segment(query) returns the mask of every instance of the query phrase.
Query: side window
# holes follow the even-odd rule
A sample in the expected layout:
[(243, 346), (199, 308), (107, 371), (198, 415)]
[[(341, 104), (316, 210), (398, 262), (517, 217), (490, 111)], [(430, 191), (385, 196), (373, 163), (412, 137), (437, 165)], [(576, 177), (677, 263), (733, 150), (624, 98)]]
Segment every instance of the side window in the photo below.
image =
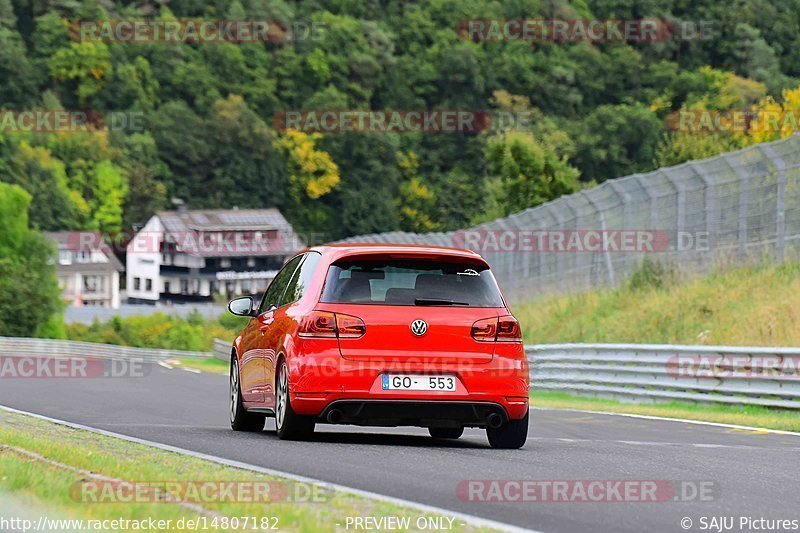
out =
[(291, 279), (278, 307), (292, 303), (300, 299), (311, 281), (319, 263), (321, 258), (321, 254), (314, 252), (309, 252), (301, 265), (297, 270)]
[(285, 265), (278, 273), (273, 280), (266, 292), (259, 308), (259, 314), (263, 313), (268, 310), (271, 305), (279, 306), (284, 292), (298, 265), (304, 257), (302, 255), (294, 258)]

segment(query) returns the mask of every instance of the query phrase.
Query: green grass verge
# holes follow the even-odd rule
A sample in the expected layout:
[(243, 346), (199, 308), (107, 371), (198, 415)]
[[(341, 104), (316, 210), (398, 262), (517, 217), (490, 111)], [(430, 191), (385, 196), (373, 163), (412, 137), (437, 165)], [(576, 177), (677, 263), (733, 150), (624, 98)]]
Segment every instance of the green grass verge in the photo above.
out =
[(180, 358), (178, 359), (168, 361), (169, 364), (195, 369), (204, 372), (214, 373), (227, 375), (229, 372), (229, 362), (225, 362), (215, 358), (202, 359), (194, 358)]
[(792, 263), (733, 269), (697, 278), (686, 278), (671, 267), (649, 262), (642, 265), (629, 280), (615, 290), (600, 290), (580, 294), (546, 297), (512, 306), (513, 313), (521, 322), (526, 343), (646, 343), (775, 346), (797, 346), (800, 342), (800, 264)]
[[(73, 429), (26, 416), (0, 411), (0, 443), (36, 453), (51, 461), (122, 480), (144, 482), (167, 481), (229, 481), (258, 482), (281, 481), (281, 479), (221, 465), (207, 461), (85, 431)], [(173, 503), (84, 503), (73, 497), (75, 484), (84, 478), (81, 474), (35, 459), (26, 457), (4, 447), (0, 452), (0, 492), (31, 509), (45, 509), (50, 518), (79, 519), (164, 519), (197, 518), (199, 514)], [(347, 516), (387, 516), (410, 517), (412, 526), (420, 516), (432, 516), (411, 509), (336, 491), (323, 503), (202, 503), (203, 507), (229, 517), (276, 517), (280, 530), (308, 532), (331, 531), (343, 528)], [(464, 525), (458, 520), (453, 520), (455, 531), (488, 531)], [(173, 525), (170, 531), (183, 531)]]
[(680, 402), (674, 402), (654, 404), (633, 404), (609, 399), (578, 396), (555, 392), (534, 391), (531, 396), (531, 402), (534, 407), (580, 409), (636, 414), (695, 420), (800, 432), (800, 413), (793, 411), (754, 406), (703, 405)]

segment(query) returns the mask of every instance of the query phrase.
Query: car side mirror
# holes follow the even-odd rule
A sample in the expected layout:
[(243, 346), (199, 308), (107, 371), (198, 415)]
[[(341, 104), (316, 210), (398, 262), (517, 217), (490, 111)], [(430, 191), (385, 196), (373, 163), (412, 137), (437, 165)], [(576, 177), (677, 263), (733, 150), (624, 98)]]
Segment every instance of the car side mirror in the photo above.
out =
[(233, 314), (239, 316), (253, 316), (253, 312), (254, 302), (253, 298), (249, 296), (236, 298), (230, 301), (228, 305), (228, 310)]

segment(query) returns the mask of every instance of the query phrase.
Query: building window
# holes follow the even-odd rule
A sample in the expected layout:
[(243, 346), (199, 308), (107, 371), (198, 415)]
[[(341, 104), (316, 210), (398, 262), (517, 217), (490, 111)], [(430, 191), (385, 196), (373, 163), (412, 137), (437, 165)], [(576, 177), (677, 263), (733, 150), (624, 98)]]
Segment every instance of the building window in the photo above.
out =
[(88, 276), (84, 276), (84, 287), (87, 292), (94, 292), (105, 291), (106, 287), (105, 280), (105, 276), (95, 275)]
[(91, 252), (81, 251), (76, 254), (77, 256), (77, 261), (80, 263), (87, 263), (91, 261)]
[(223, 268), (229, 268), (231, 265), (231, 260), (227, 258), (224, 258), (220, 259), (220, 267)]
[(96, 292), (100, 289), (99, 285), (98, 276), (94, 275), (89, 275), (87, 276), (83, 276), (83, 288), (84, 292)]
[(188, 292), (188, 280), (186, 279), (181, 279), (180, 282), (180, 286), (181, 294), (187, 294)]
[(58, 260), (60, 265), (72, 265), (72, 253), (68, 250), (59, 250)]
[(149, 292), (152, 291), (152, 279), (148, 278), (146, 278), (145, 281), (145, 291)]
[(251, 257), (247, 259), (247, 267), (251, 268), (255, 267), (256, 263), (256, 259)]
[(170, 283), (169, 281), (165, 281), (164, 284), (164, 293), (170, 293)]
[(141, 288), (141, 278), (137, 277), (134, 277), (133, 280), (133, 286), (134, 290), (139, 291)]

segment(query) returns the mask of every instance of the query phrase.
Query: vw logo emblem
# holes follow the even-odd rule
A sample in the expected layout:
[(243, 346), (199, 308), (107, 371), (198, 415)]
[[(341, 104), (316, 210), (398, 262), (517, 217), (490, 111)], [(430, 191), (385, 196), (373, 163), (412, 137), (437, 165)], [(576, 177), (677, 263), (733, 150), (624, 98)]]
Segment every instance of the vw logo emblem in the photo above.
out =
[(421, 319), (417, 319), (410, 324), (410, 328), (412, 332), (415, 336), (423, 336), (427, 332), (428, 326), (426, 322)]

